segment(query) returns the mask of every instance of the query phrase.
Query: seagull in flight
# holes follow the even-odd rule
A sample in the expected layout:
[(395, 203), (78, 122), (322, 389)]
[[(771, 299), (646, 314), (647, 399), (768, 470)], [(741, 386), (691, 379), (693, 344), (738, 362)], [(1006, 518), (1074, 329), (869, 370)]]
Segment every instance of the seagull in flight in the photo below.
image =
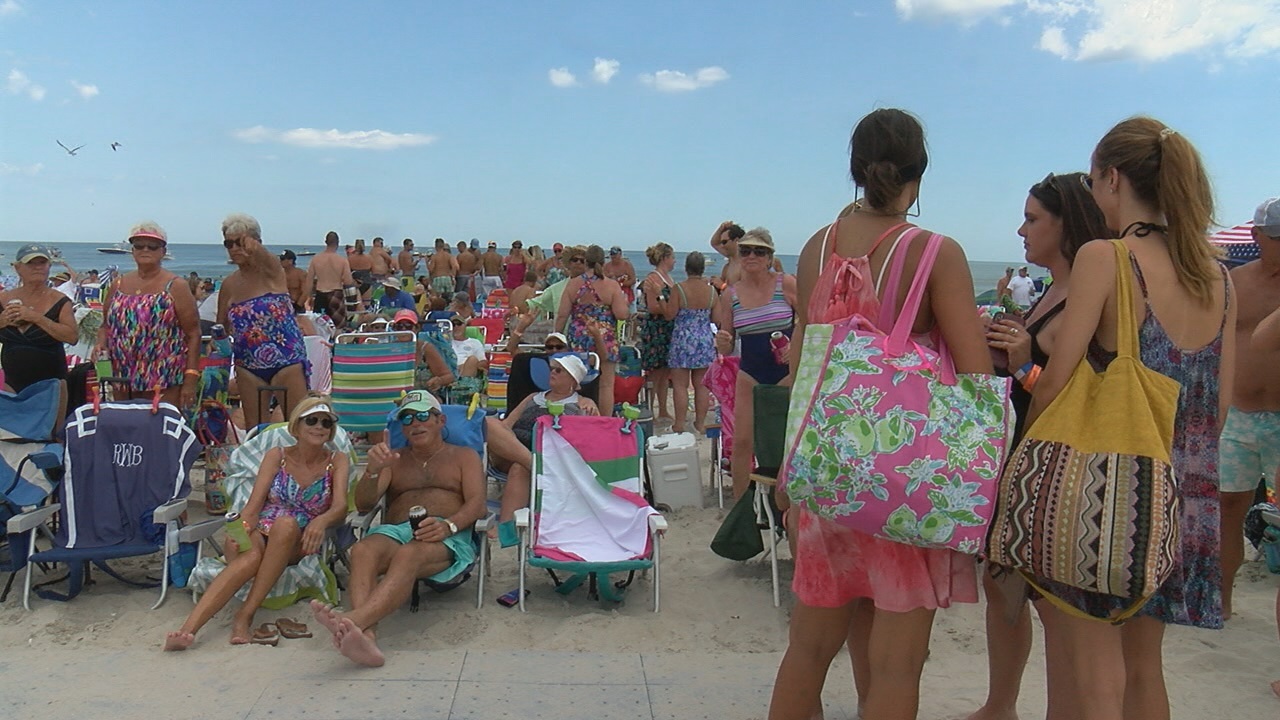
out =
[(70, 156), (75, 156), (77, 151), (84, 147), (84, 145), (81, 145), (74, 148), (69, 148), (58, 140), (56, 140), (57, 144), (65, 150)]
[(118, 142), (112, 142), (110, 146), (113, 151), (117, 151), (119, 147), (122, 147), (122, 144)]

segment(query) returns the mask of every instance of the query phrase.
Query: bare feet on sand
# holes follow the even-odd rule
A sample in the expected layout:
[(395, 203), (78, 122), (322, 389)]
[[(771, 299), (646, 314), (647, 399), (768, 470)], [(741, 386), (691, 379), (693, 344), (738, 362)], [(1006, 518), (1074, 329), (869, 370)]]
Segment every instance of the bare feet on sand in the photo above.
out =
[(193, 633), (178, 631), (167, 633), (163, 648), (166, 651), (181, 651), (187, 649), (194, 643), (195, 637)]
[(237, 616), (233, 621), (229, 644), (236, 645), (248, 644), (253, 637), (253, 633), (250, 627), (250, 623), (241, 619)]
[(342, 655), (356, 663), (368, 667), (381, 667), (385, 662), (385, 657), (370, 634), (360, 629), (348, 618), (343, 617), (340, 621), (338, 637), (339, 649)]
[(338, 631), (339, 617), (332, 606), (330, 606), (317, 600), (312, 600), (310, 604), (313, 615), (318, 622), (329, 631), (336, 635)]
[(1280, 697), (1280, 679), (1271, 683), (1271, 688), (1273, 691), (1273, 693)]
[(1000, 711), (987, 708), (985, 705), (965, 720), (1018, 720), (1018, 716), (1015, 710)]

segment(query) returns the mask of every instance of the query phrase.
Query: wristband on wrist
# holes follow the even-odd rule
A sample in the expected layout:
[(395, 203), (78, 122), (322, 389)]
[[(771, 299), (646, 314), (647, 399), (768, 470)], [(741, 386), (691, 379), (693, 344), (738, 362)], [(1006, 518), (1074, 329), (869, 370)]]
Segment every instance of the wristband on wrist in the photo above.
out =
[(184, 375), (188, 376), (199, 377), (201, 373), (199, 370), (189, 368), (184, 370)]

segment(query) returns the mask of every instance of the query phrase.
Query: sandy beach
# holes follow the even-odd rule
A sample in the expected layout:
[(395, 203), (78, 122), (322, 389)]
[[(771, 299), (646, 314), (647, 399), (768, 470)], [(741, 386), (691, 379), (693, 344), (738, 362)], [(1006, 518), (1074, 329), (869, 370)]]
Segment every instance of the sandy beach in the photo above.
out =
[[(206, 715), (197, 698), (227, 689), (226, 677), (211, 685), (206, 673), (251, 672), (273, 674), (276, 683), (296, 676), (367, 680), (412, 677), (421, 658), (483, 657), (497, 653), (549, 653), (560, 662), (576, 657), (636, 657), (667, 667), (687, 666), (680, 678), (692, 687), (718, 687), (724, 677), (751, 679), (749, 696), (738, 695), (732, 710), (696, 716), (764, 718), (769, 687), (787, 639), (792, 561), (782, 548), (783, 607), (772, 607), (767, 561), (736, 563), (716, 556), (707, 548), (721, 516), (708, 489), (705, 509), (687, 508), (668, 513), (671, 528), (663, 544), (661, 613), (651, 613), (649, 579), (637, 579), (622, 607), (606, 608), (577, 591), (566, 598), (555, 594), (546, 575), (533, 575), (527, 614), (497, 605), (494, 599), (517, 585), (515, 549), (495, 549), (483, 607), (475, 609), (475, 580), (445, 595), (425, 593), (421, 612), (410, 614), (407, 605), (380, 626), (381, 642), (389, 657), (386, 667), (373, 671), (354, 667), (332, 649), (327, 635), (301, 604), (280, 612), (260, 611), (258, 623), (286, 616), (309, 623), (315, 638), (283, 641), (280, 647), (229, 646), (230, 611), (223, 609), (200, 634), (194, 649), (177, 655), (160, 652), (164, 631), (177, 628), (192, 606), (189, 591), (174, 589), (161, 609), (149, 610), (156, 592), (126, 587), (100, 573), (80, 597), (67, 604), (33, 598), (31, 613), (22, 609), (19, 591), (0, 606), (0, 667), (11, 685), (23, 685), (21, 677), (58, 678), (68, 665), (80, 668), (119, 693), (103, 700), (132, 712), (162, 709), (178, 702), (160, 691), (160, 684), (191, 685), (192, 716), (229, 717), (236, 713)], [(1223, 632), (1170, 628), (1165, 643), (1166, 675), (1175, 718), (1280, 718), (1280, 701), (1267, 684), (1280, 676), (1280, 649), (1272, 612), (1278, 578), (1255, 560), (1241, 570), (1236, 591), (1237, 613)], [(920, 719), (933, 720), (963, 718), (982, 703), (987, 687), (983, 605), (957, 606), (938, 614), (923, 685)], [(44, 717), (78, 716), (91, 689), (64, 676), (55, 695), (39, 699), (20, 694), (18, 706)], [(844, 652), (833, 663), (824, 697), (830, 717), (851, 717), (857, 705)], [(1043, 651), (1039, 632), (1023, 688), (1021, 718), (1044, 717)], [(576, 670), (576, 682), (592, 684), (594, 664)], [(132, 566), (134, 571), (159, 568), (153, 561)]]

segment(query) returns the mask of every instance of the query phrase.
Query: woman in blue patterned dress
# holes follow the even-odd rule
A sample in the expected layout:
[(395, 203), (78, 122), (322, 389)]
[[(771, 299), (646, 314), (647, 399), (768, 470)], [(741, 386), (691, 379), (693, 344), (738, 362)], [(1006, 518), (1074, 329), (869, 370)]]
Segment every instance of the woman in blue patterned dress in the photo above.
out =
[(675, 285), (675, 292), (665, 314), (674, 321), (668, 358), (674, 389), (673, 401), (676, 431), (686, 430), (687, 400), (689, 385), (692, 379), (694, 395), (694, 430), (700, 436), (704, 431), (704, 424), (709, 402), (708, 389), (702, 382), (708, 368), (715, 358), (714, 335), (711, 329), (710, 313), (718, 295), (704, 277), (705, 257), (699, 252), (691, 252), (686, 258), (686, 280)]
[[(1140, 358), (1146, 366), (1181, 383), (1172, 448), (1172, 463), (1178, 479), (1180, 538), (1174, 571), (1132, 620), (1119, 627), (1104, 621), (1129, 605), (1132, 599), (1093, 593), (1046, 581), (1042, 585), (1088, 618), (1050, 608), (1062, 630), (1058, 647), (1046, 647), (1046, 653), (1063, 653), (1075, 676), (1076, 685), (1063, 694), (1073, 699), (1074, 708), (1050, 708), (1050, 713), (1074, 710), (1082, 720), (1119, 720), (1123, 718), (1169, 718), (1169, 704), (1162, 671), (1161, 646), (1166, 623), (1207, 628), (1222, 628), (1217, 436), (1231, 392), (1233, 356), (1235, 312), (1230, 281), (1206, 239), (1213, 207), (1212, 192), (1199, 155), (1187, 139), (1158, 121), (1140, 117), (1121, 122), (1105, 135), (1094, 151), (1087, 183), (1110, 228), (1121, 228), (1135, 282), (1145, 301), (1138, 304)], [(1063, 388), (1079, 361), (1087, 355), (1097, 369), (1114, 357), (1117, 344), (1116, 258), (1111, 243), (1093, 241), (1080, 249), (1072, 272), (1072, 291), (1052, 357), (1035, 388), (1028, 428)]]

